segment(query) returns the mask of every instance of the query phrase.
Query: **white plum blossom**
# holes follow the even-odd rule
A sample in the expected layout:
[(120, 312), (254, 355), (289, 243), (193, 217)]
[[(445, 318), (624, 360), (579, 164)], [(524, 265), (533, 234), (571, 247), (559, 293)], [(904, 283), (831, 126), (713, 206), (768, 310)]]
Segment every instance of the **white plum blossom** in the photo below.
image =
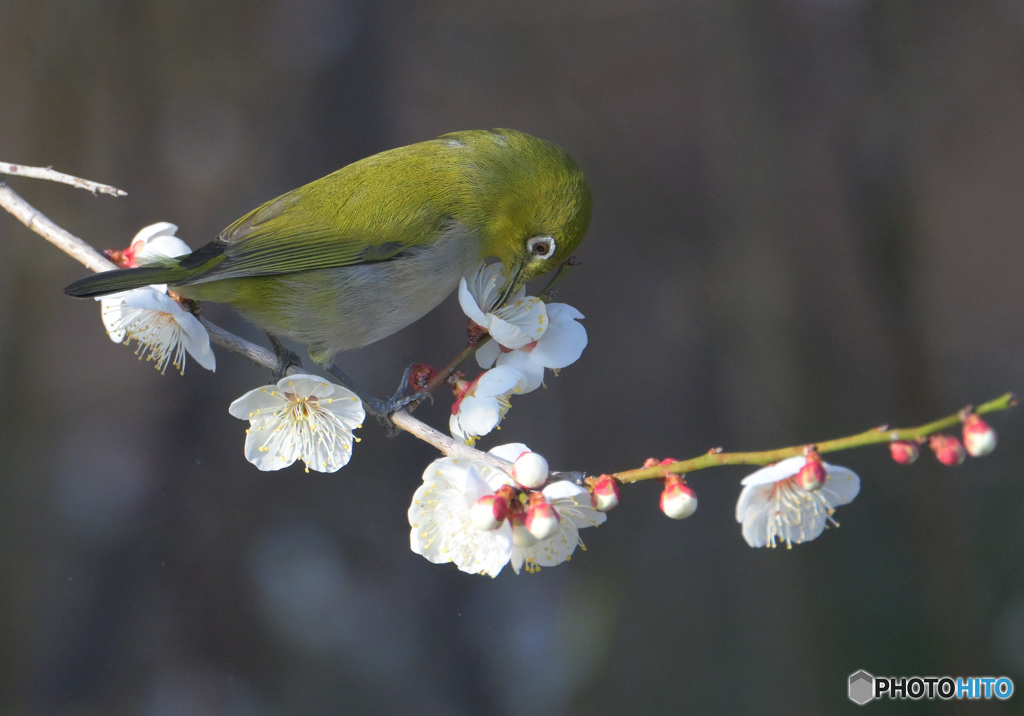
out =
[(435, 563), (453, 562), (461, 571), (495, 577), (508, 562), (511, 551), (511, 529), (507, 521), (496, 528), (483, 530), (477, 527), (471, 515), (472, 508), (480, 498), (494, 493), (504, 485), (512, 485), (513, 481), (507, 474), (484, 463), (454, 458), (442, 458), (430, 463), (423, 475), (423, 483), (415, 492), (408, 514), (411, 527), (410, 544), (412, 551)]
[(250, 391), (233, 402), (228, 409), (232, 416), (250, 421), (245, 444), (245, 457), (258, 468), (265, 471), (282, 469), (301, 459), (306, 465), (306, 471), (335, 472), (348, 463), (352, 455), (353, 430), (361, 426), (365, 416), (361, 400), (351, 391), (314, 375), (296, 374), (286, 376), (273, 385), (264, 386)]
[[(509, 562), (517, 575), (523, 568), (533, 573), (543, 566), (553, 566), (569, 559), (577, 546), (583, 546), (578, 533), (580, 528), (597, 525), (605, 521), (606, 515), (593, 509), (588, 490), (570, 482), (558, 480), (551, 482), (541, 491), (525, 489), (517, 485), (508, 473), (483, 462), (446, 457), (433, 462), (424, 473), (422, 485), (417, 489), (408, 513), (411, 527), (410, 542), (412, 550), (435, 563), (453, 562), (462, 571), (496, 576)], [(485, 530), (474, 523), (473, 513), (480, 500), (499, 492), (511, 495), (508, 518), (495, 528), (488, 522)], [(538, 540), (524, 527), (531, 496), (536, 503), (542, 501), (550, 506), (545, 518), (557, 521), (557, 527), (544, 532), (552, 536)], [(530, 451), (525, 445), (517, 443), (495, 447), (490, 453), (511, 461)]]
[(754, 472), (742, 480), (744, 487), (736, 505), (736, 520), (742, 524), (742, 534), (751, 547), (775, 547), (780, 539), (788, 546), (817, 538), (829, 523), (838, 526), (832, 517), (836, 507), (851, 502), (860, 490), (860, 478), (849, 469), (821, 462), (827, 476), (817, 489), (804, 489), (795, 479), (808, 460), (821, 459), (814, 455), (788, 458)]
[(155, 367), (163, 373), (170, 362), (179, 372), (184, 373), (186, 351), (202, 366), (211, 371), (215, 370), (215, 359), (207, 331), (197, 318), (166, 292), (166, 287), (151, 286), (116, 294), (105, 298), (101, 304), (101, 318), (112, 341), (118, 343), (136, 341), (136, 355), (155, 361)]
[(449, 428), (452, 436), (470, 445), (475, 444), (478, 438), (489, 433), (498, 426), (510, 407), (510, 395), (517, 393), (521, 393), (525, 384), (525, 378), (520, 371), (505, 365), (485, 372), (472, 382), (453, 406)]
[[(155, 361), (157, 369), (164, 372), (168, 363), (172, 363), (180, 372), (184, 371), (186, 351), (201, 365), (211, 371), (215, 369), (215, 358), (210, 345), (208, 333), (195, 316), (169, 294), (165, 285), (155, 285), (97, 298), (101, 306), (101, 318), (111, 340), (116, 343), (137, 341), (137, 354)], [(190, 253), (190, 248), (174, 235), (178, 227), (168, 222), (160, 222), (146, 227), (139, 231), (127, 249), (108, 253), (120, 267), (137, 267), (161, 258), (169, 258)]]
[(540, 387), (543, 383), (545, 369), (559, 370), (566, 367), (579, 359), (588, 342), (586, 330), (577, 320), (584, 318), (583, 314), (569, 304), (551, 303), (546, 306), (548, 325), (541, 337), (515, 350), (510, 350), (495, 339), (483, 345), (476, 352), (477, 361), (482, 368), (488, 368), (493, 365), (514, 367), (521, 371), (527, 379), (523, 392), (530, 392)]
[(459, 296), (460, 305), (467, 316), (487, 331), (494, 341), (509, 349), (517, 349), (541, 338), (548, 326), (548, 314), (544, 304), (539, 298), (525, 296), (525, 288), (521, 286), (505, 305), (491, 312), (491, 308), (497, 300), (506, 279), (504, 267), (499, 263), (481, 266), (473, 277), (467, 282), (466, 278), (460, 279)]

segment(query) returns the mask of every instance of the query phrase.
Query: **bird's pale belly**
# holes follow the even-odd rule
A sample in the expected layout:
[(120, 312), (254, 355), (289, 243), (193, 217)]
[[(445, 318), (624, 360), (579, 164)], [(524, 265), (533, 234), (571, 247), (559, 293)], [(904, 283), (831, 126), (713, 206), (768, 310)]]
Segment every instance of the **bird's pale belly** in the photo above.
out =
[[(387, 261), (328, 269), (320, 269), (271, 277), (260, 277), (260, 282), (237, 293), (232, 303), (245, 317), (268, 333), (307, 345), (311, 359), (320, 364), (330, 363), (336, 353), (365, 346), (401, 330), (440, 304), (458, 285), (459, 279), (473, 270), (481, 261), (476, 242), (457, 235), (457, 231), (452, 231), (428, 248), (411, 250), (407, 255)], [(231, 281), (254, 281), (250, 279), (227, 279)]]

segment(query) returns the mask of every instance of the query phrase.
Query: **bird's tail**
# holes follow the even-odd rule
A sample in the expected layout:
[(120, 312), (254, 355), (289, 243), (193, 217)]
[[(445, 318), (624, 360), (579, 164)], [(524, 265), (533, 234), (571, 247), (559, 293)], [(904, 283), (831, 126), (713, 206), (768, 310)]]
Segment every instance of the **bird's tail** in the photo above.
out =
[(135, 268), (120, 269), (102, 272), (77, 280), (66, 287), (64, 291), (67, 295), (75, 297), (95, 297), (135, 289), (154, 284), (175, 284), (187, 278), (193, 271), (173, 264), (162, 266), (147, 266)]

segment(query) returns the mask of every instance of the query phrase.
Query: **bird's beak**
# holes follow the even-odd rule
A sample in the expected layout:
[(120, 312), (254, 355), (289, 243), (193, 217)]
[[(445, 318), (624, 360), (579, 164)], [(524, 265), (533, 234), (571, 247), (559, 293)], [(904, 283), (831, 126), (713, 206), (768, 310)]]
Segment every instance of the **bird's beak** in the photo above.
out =
[(487, 311), (492, 312), (507, 304), (512, 295), (519, 289), (523, 282), (523, 271), (525, 267), (525, 262), (518, 262), (511, 267), (510, 274), (497, 299), (494, 303)]

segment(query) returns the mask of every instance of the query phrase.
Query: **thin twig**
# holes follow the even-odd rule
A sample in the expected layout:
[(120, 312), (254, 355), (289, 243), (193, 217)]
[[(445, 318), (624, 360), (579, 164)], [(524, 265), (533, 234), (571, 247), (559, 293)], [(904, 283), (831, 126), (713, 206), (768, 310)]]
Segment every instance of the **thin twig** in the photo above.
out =
[(116, 268), (116, 266), (84, 241), (58, 226), (37, 210), (4, 183), (0, 182), (0, 206), (7, 210), (32, 231), (38, 234), (88, 268), (94, 271), (104, 271)]
[[(199, 315), (200, 321), (206, 329), (212, 342), (251, 361), (257, 365), (273, 370), (277, 368), (277, 357), (273, 352), (221, 328), (204, 317)], [(289, 370), (287, 374), (300, 373), (300, 369)]]
[(77, 177), (59, 172), (49, 167), (36, 167), (0, 162), (0, 173), (16, 176), (46, 180), (66, 184), (98, 194), (106, 194), (119, 197), (126, 196), (127, 192), (112, 186)]
[(395, 425), (408, 432), (419, 439), (432, 445), (445, 455), (450, 457), (484, 462), (507, 472), (511, 471), (511, 463), (495, 456), (478, 450), (460, 442), (444, 434), (410, 415), (406, 409), (398, 411), (390, 416)]

